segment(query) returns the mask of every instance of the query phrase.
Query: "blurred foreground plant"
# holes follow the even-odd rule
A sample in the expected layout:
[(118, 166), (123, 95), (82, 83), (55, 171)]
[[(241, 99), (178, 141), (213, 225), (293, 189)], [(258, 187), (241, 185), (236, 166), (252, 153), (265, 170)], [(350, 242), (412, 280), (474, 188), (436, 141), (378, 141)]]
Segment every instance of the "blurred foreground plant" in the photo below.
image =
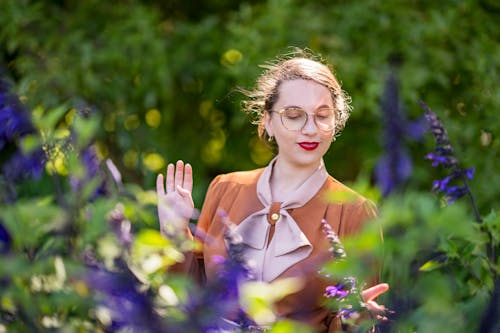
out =
[[(500, 264), (497, 254), (500, 242), (500, 216), (494, 209), (482, 219), (468, 183), (474, 174), (474, 168), (462, 169), (443, 126), (436, 115), (421, 101), (425, 111), (425, 116), (436, 142), (436, 150), (425, 157), (432, 161), (432, 166), (443, 166), (449, 174), (440, 180), (434, 181), (432, 189), (445, 194), (445, 201), (436, 200), (433, 194), (397, 186), (396, 178), (378, 176), (379, 186), (384, 195), (382, 201), (378, 203), (379, 217), (367, 225), (360, 235), (343, 240), (342, 246), (349, 255), (325, 265), (326, 271), (339, 279), (348, 276), (355, 276), (358, 281), (367, 281), (367, 268), (373, 265), (373, 259), (383, 263), (380, 281), (390, 284), (390, 291), (379, 298), (379, 302), (394, 311), (387, 314), (389, 320), (379, 323), (375, 329), (386, 332), (497, 332), (500, 328), (499, 316), (500, 286), (498, 275)], [(341, 285), (332, 285), (326, 292), (338, 307), (342, 307), (342, 301), (349, 292)], [(387, 164), (382, 171), (379, 163), (377, 174), (394, 173)], [(393, 124), (386, 122), (388, 132), (397, 127), (404, 128), (404, 124)], [(393, 165), (398, 165), (396, 154), (388, 150), (384, 156), (393, 156)], [(382, 244), (377, 241), (380, 227), (383, 227), (384, 240)], [(463, 195), (469, 199), (470, 206), (459, 200)], [(395, 149), (390, 145), (384, 145), (389, 150)], [(392, 119), (397, 121), (393, 114)]]
[[(82, 103), (77, 108), (62, 106), (52, 109), (37, 107), (30, 114), (4, 85), (0, 85), (0, 106), (7, 121), (0, 123), (0, 153), (8, 158), (2, 159), (0, 183), (3, 195), (0, 202), (0, 330), (20, 332), (65, 331), (122, 332), (207, 332), (219, 329), (223, 317), (231, 317), (235, 308), (241, 330), (260, 324), (264, 314), (269, 318), (274, 302), (295, 289), (296, 283), (280, 284), (280, 290), (265, 305), (256, 300), (277, 286), (245, 284), (252, 274), (241, 256), (241, 247), (227, 220), (229, 257), (221, 262), (222, 268), (219, 278), (208, 286), (198, 286), (190, 277), (169, 271), (198, 246), (180, 229), (162, 236), (157, 229), (155, 193), (124, 182), (119, 171), (111, 160), (103, 162), (92, 140), (100, 119), (91, 107)], [(299, 324), (274, 318), (272, 332), (294, 332)], [(26, 146), (39, 155), (24, 155)]]
[[(425, 157), (433, 161), (432, 166), (442, 165), (449, 170), (450, 174), (441, 180), (434, 181), (433, 185), (433, 189), (445, 193), (448, 203), (451, 203), (463, 196), (467, 195), (474, 213), (475, 219), (477, 223), (482, 224), (483, 220), (479, 212), (469, 185), (467, 181), (473, 179), (474, 168), (464, 169), (460, 166), (459, 161), (455, 156), (454, 151), (447, 135), (446, 130), (436, 114), (421, 100), (420, 105), (425, 109), (425, 116), (436, 142), (435, 152), (429, 154)], [(491, 273), (491, 280), (493, 284), (493, 289), (490, 302), (483, 315), (477, 330), (479, 332), (489, 332), (495, 329), (500, 329), (500, 325), (498, 317), (500, 310), (500, 280), (498, 276), (498, 272), (500, 268), (497, 254), (499, 243), (498, 233), (500, 226), (495, 212), (491, 212), (487, 219), (488, 223), (479, 228), (480, 232), (484, 234), (488, 237), (488, 241), (485, 245), (488, 266)], [(453, 186), (453, 182), (460, 184)]]
[[(379, 326), (382, 331), (399, 332), (419, 331), (424, 332), (495, 332), (499, 329), (498, 302), (498, 275), (499, 263), (496, 254), (499, 244), (500, 219), (494, 210), (484, 220), (480, 215), (467, 182), (472, 179), (473, 169), (461, 169), (442, 124), (434, 113), (422, 101), (422, 105), (426, 111), (425, 115), (436, 141), (436, 150), (425, 157), (433, 161), (433, 166), (443, 165), (451, 174), (433, 184), (433, 189), (445, 193), (447, 199), (442, 207), (430, 194), (407, 190), (403, 193), (390, 193), (380, 205), (380, 216), (378, 220), (384, 229), (384, 245), (374, 251), (384, 263), (382, 281), (390, 283), (391, 289), (383, 298), (382, 302), (395, 311), (390, 320)], [(345, 245), (349, 247), (353, 262), (345, 267), (352, 269), (362, 269), (355, 263), (362, 260), (364, 242), (377, 232), (377, 223), (372, 223), (359, 239), (347, 241)], [(472, 209), (472, 217), (465, 203), (456, 200), (465, 195), (469, 197)]]

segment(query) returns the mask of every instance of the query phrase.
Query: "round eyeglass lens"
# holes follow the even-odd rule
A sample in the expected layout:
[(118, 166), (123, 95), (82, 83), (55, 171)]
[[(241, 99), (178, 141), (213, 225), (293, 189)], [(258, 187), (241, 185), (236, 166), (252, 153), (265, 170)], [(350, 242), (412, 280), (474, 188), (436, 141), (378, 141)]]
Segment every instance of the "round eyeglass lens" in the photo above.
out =
[(306, 123), (307, 119), (307, 113), (303, 110), (299, 108), (288, 108), (283, 110), (281, 114), (281, 119), (284, 126), (286, 128), (289, 130), (296, 131), (301, 130)]
[[(305, 126), (309, 116), (306, 111), (300, 108), (288, 108), (281, 111), (280, 113), (282, 122), (285, 128), (289, 130), (296, 131), (301, 130)], [(320, 129), (324, 131), (329, 131), (335, 128), (335, 124), (334, 113), (333, 109), (327, 108), (323, 108), (314, 113), (314, 119), (316, 126)]]
[(319, 128), (324, 131), (329, 131), (334, 129), (335, 125), (335, 118), (333, 109), (327, 108), (323, 108), (319, 110), (314, 114), (314, 116), (315, 122), (318, 127)]

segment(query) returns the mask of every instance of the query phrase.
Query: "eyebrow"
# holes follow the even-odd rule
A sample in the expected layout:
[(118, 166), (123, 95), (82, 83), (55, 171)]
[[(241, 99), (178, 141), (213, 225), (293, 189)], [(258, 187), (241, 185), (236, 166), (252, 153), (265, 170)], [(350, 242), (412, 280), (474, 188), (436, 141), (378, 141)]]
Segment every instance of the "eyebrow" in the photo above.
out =
[[(296, 108), (303, 109), (305, 108), (295, 105), (285, 105), (285, 106), (280, 109)], [(333, 106), (328, 105), (324, 104), (319, 106), (314, 110), (316, 110), (324, 108), (333, 108)]]

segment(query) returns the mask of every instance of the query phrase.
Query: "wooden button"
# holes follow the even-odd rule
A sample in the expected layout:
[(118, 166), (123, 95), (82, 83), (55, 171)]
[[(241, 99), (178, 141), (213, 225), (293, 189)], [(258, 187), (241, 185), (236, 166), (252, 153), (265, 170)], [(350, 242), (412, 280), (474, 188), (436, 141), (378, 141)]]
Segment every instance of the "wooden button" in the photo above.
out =
[(273, 213), (271, 216), (271, 220), (276, 221), (279, 219), (280, 215), (276, 213)]

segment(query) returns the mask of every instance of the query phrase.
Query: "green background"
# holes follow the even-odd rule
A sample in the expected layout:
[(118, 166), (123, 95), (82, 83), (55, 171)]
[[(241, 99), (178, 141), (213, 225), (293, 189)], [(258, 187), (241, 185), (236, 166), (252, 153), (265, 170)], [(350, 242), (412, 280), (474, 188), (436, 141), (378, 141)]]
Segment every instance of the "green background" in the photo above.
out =
[[(443, 119), (461, 162), (467, 167), (476, 166), (476, 179), (472, 185), (482, 208), (496, 206), (500, 188), (498, 161), (500, 122), (496, 113), (500, 100), (498, 92), (500, 53), (500, 5), (494, 1), (316, 1), (305, 4), (301, 1), (279, 0), (246, 2), (220, 1), (31, 1), (4, 0), (0, 4), (0, 55), (5, 72), (15, 83), (16, 91), (30, 108), (86, 103), (94, 107), (102, 121), (97, 133), (101, 157), (110, 157), (119, 167), (127, 181), (153, 187), (154, 176), (166, 163), (182, 159), (191, 163), (195, 171), (195, 201), (199, 207), (208, 183), (216, 174), (262, 166), (269, 160), (271, 153), (256, 137), (256, 130), (240, 107), (242, 95), (235, 90), (239, 87), (250, 88), (262, 70), (258, 66), (295, 47), (308, 48), (324, 57), (333, 67), (343, 87), (352, 97), (353, 114), (345, 130), (325, 158), (330, 174), (347, 183), (362, 175), (369, 180), (381, 149), (381, 114), (380, 101), (389, 68), (389, 59), (397, 59), (401, 63), (398, 73), (403, 107), (411, 120), (423, 115), (417, 100), (422, 99)], [(430, 189), (431, 180), (437, 177), (422, 157), (434, 148), (431, 140), (410, 144), (415, 166), (410, 185), (422, 189)]]

